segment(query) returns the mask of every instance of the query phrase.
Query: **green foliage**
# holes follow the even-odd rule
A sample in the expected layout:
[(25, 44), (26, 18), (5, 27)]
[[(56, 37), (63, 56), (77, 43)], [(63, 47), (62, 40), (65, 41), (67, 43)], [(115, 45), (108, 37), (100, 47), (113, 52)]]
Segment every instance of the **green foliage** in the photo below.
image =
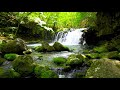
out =
[(62, 65), (68, 60), (66, 58), (62, 57), (55, 57), (54, 59), (53, 57), (53, 62), (58, 65)]
[(17, 54), (11, 53), (10, 54), (6, 54), (5, 53), (4, 58), (10, 61), (13, 61), (17, 56)]

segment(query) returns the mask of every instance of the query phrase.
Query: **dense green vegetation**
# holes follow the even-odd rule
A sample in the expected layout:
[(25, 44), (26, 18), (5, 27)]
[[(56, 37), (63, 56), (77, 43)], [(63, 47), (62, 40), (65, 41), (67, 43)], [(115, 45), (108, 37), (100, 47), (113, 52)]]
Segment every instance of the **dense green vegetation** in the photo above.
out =
[[(66, 77), (61, 75), (62, 74), (66, 75), (69, 74), (74, 78), (120, 78), (120, 22), (120, 12), (0, 12), (0, 78), (31, 78), (29, 77), (36, 78), (57, 78)], [(52, 40), (57, 33), (61, 31), (68, 32), (65, 30), (70, 30), (70, 28), (87, 28), (85, 27), (89, 28), (87, 30), (83, 30), (83, 38), (86, 42), (85, 44), (82, 52), (78, 51), (79, 52), (74, 52), (73, 53), (74, 49), (72, 50), (67, 46), (66, 46), (59, 42), (54, 42), (52, 46), (48, 43)], [(49, 56), (49, 54), (56, 54), (56, 56), (58, 52), (61, 53), (69, 52), (73, 54), (71, 54), (66, 57), (63, 56), (49, 57), (49, 61), (47, 61), (45, 56), (43, 56), (43, 53)], [(33, 48), (32, 47), (28, 47), (26, 43), (41, 43), (41, 45)], [(44, 64), (45, 61), (48, 64)]]
[(94, 12), (0, 12), (0, 35), (8, 36), (9, 38), (20, 37), (26, 39), (31, 39), (31, 40), (35, 38), (35, 39), (38, 38), (44, 40), (52, 39), (53, 38), (55, 33), (58, 31), (64, 30), (64, 28), (73, 28), (86, 27), (93, 26), (96, 18), (96, 13)]

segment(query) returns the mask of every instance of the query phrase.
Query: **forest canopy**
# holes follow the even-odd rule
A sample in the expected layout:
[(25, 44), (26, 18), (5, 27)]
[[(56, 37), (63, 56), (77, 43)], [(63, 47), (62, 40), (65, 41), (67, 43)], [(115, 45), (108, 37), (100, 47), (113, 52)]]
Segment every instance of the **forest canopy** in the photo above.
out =
[(50, 35), (48, 36), (53, 36), (54, 33), (64, 30), (64, 28), (81, 28), (94, 26), (96, 18), (96, 12), (0, 12), (0, 34), (13, 34), (15, 36), (21, 36), (21, 35), (25, 36), (27, 35), (32, 37), (36, 36), (36, 34), (42, 38), (40, 39), (44, 39), (45, 34), (49, 33)]

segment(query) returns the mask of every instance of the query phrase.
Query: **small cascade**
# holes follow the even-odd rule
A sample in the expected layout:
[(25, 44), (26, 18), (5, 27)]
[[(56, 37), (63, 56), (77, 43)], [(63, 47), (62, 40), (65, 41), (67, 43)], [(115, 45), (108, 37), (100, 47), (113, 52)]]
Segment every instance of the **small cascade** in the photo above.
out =
[[(64, 31), (58, 32), (55, 38), (54, 42), (58, 41), (59, 42), (64, 45), (78, 45), (82, 42), (84, 42), (81, 44), (85, 44), (85, 42), (82, 38), (82, 37), (83, 32), (81, 31), (87, 29), (85, 28), (82, 28), (78, 29), (72, 29), (68, 31)], [(83, 41), (81, 41), (82, 39)]]

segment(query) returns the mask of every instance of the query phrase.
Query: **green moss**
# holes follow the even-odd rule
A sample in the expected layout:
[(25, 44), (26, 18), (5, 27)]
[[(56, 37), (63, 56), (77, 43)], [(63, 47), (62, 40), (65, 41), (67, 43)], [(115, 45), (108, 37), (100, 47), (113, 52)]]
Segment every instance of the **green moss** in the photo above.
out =
[(46, 72), (46, 70), (42, 70), (41, 74), (41, 78), (58, 78), (58, 76), (55, 72), (51, 70), (47, 70)]
[(5, 70), (2, 68), (0, 68), (0, 78), (20, 78), (20, 74), (16, 72), (14, 71), (16, 70), (12, 69)]
[(87, 57), (90, 59), (99, 59), (100, 57), (99, 53), (89, 53), (91, 54), (86, 54), (86, 58)]
[(66, 64), (67, 65), (71, 66), (72, 68), (75, 67), (80, 66), (85, 62), (86, 56), (82, 54), (73, 54), (69, 55), (67, 59)]
[(35, 51), (42, 52), (44, 51), (44, 48), (41, 46), (36, 46), (35, 49)]
[(58, 75), (53, 71), (48, 68), (50, 67), (45, 66), (37, 65), (34, 70), (35, 76), (38, 78), (58, 78)]
[(9, 61), (13, 61), (18, 55), (18, 54), (11, 53), (9, 54), (5, 54), (4, 57), (6, 59)]
[(83, 61), (77, 58), (72, 58), (74, 59), (70, 59), (66, 61), (66, 65), (68, 65), (74, 68), (74, 67), (81, 66), (83, 63)]
[(71, 70), (71, 66), (63, 66), (63, 71), (65, 72), (69, 72)]
[(87, 49), (86, 49), (82, 51), (84, 52), (82, 53), (87, 54), (91, 52)]
[(88, 78), (120, 78), (120, 71), (119, 73), (120, 69), (119, 66), (120, 68), (120, 61), (107, 59), (101, 59), (99, 60), (95, 60), (91, 65), (89, 69), (88, 69), (85, 77)]
[(6, 60), (6, 59), (0, 57), (0, 65), (2, 65)]
[(54, 59), (53, 57), (53, 62), (58, 65), (62, 65), (68, 60), (66, 58), (62, 57), (55, 57)]
[(32, 57), (28, 55), (23, 55), (25, 56), (20, 55), (22, 56), (18, 56), (12, 63), (13, 67), (15, 71), (21, 74), (21, 76), (27, 76), (33, 73), (34, 67), (34, 63)]
[(103, 58), (116, 59), (120, 60), (120, 56), (118, 51), (112, 51), (110, 52), (102, 53), (101, 52), (100, 57)]
[(1, 49), (1, 52), (6, 53), (15, 53), (20, 54), (18, 53), (23, 53), (23, 50), (24, 52), (27, 48), (27, 47), (23, 40), (19, 38), (18, 38), (14, 40), (11, 40), (8, 42), (4, 44), (3, 45)]
[(48, 46), (47, 49), (48, 52), (55, 51), (55, 48), (52, 46)]
[(117, 51), (111, 51), (113, 52), (108, 52), (108, 58), (111, 59), (120, 59), (119, 54), (118, 56), (119, 52)]
[(108, 52), (107, 48), (104, 46), (103, 45), (93, 48), (94, 52), (100, 53), (104, 52)]
[(55, 42), (53, 45), (53, 46), (55, 49), (55, 51), (69, 51), (69, 48), (65, 46), (64, 46), (60, 43), (59, 42)]

